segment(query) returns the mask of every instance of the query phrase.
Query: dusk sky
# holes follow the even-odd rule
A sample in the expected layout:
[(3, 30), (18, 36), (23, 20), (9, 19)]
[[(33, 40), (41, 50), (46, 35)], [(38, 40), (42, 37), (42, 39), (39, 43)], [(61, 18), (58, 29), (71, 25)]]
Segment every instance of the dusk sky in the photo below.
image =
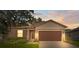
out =
[(40, 17), (44, 20), (48, 20), (51, 19), (60, 23), (64, 24), (68, 26), (68, 28), (72, 28), (79, 27), (79, 10), (35, 10), (35, 17)]

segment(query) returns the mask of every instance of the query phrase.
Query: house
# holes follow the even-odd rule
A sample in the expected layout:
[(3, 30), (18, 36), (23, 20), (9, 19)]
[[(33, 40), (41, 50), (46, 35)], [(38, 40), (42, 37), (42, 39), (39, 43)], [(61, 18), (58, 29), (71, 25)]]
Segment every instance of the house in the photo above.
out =
[(68, 32), (70, 37), (71, 37), (71, 39), (75, 40), (79, 40), (79, 27), (76, 27), (78, 28), (72, 29), (72, 30)]
[(28, 26), (15, 27), (11, 27), (11, 31), (9, 32), (8, 37), (21, 37), (27, 40), (32, 41), (36, 40), (43, 41), (61, 41), (65, 39), (65, 32), (64, 31), (67, 26), (64, 25), (52, 20), (47, 20), (49, 21), (43, 21), (38, 23), (32, 24), (31, 24)]

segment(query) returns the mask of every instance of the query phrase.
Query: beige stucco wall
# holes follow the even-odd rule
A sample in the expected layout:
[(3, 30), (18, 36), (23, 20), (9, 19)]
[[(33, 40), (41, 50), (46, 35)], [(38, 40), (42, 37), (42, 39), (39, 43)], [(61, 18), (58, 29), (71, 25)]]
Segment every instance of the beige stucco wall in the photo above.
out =
[(48, 22), (44, 24), (37, 27), (36, 26), (36, 30), (61, 30), (65, 28), (55, 23), (51, 22)]
[(39, 41), (39, 31), (61, 31), (62, 33), (62, 37), (61, 38), (63, 42), (65, 40), (65, 36), (64, 29), (66, 29), (62, 26), (52, 22), (47, 22), (49, 23), (46, 23), (35, 28), (35, 32), (36, 30), (35, 35), (35, 39), (38, 39)]
[(23, 28), (20, 28), (12, 27), (8, 34), (8, 38), (17, 38), (17, 30), (23, 30), (23, 38), (26, 39), (27, 39), (27, 29)]
[[(62, 36), (63, 34), (62, 38), (64, 37), (63, 33), (64, 35), (64, 30), (65, 28), (55, 23), (51, 22), (48, 22), (35, 28), (35, 39), (39, 40), (39, 31), (62, 31)], [(15, 27), (11, 28), (11, 32), (10, 30), (8, 37), (17, 37), (17, 30), (21, 30), (22, 28), (23, 32), (23, 38), (29, 40), (30, 39), (29, 36), (30, 38), (30, 33), (28, 28), (23, 28), (25, 27), (21, 28), (22, 27), (16, 28), (17, 27), (13, 28)]]
[(15, 28), (11, 28), (8, 34), (8, 37), (17, 37), (17, 34), (16, 36), (17, 32), (17, 29)]

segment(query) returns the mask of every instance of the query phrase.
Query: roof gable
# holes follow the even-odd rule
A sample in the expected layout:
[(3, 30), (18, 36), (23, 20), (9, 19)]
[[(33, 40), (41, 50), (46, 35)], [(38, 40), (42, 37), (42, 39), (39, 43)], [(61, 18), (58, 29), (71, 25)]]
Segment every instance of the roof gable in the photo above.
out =
[(46, 29), (44, 30), (63, 30), (67, 27), (66, 26), (54, 21), (50, 20), (49, 20), (44, 23), (36, 27), (36, 29), (42, 30)]
[(57, 22), (52, 20), (48, 20), (47, 22), (52, 22), (57, 24), (61, 26), (66, 28), (67, 26)]
[(78, 27), (76, 28), (75, 28), (69, 32), (74, 32), (79, 31), (79, 27)]
[[(67, 26), (64, 25), (52, 20), (48, 20), (48, 21), (42, 23), (35, 27), (42, 26), (44, 24), (49, 23), (47, 22), (52, 22), (57, 24), (61, 26), (66, 28)], [(37, 24), (36, 23), (36, 25), (37, 25)]]
[(51, 21), (52, 25), (54, 23), (60, 26), (61, 27), (65, 28), (68, 27), (64, 25), (52, 20), (47, 20), (49, 21), (42, 21), (38, 23), (34, 23), (29, 26), (29, 28), (33, 28), (33, 29), (38, 27), (41, 26), (45, 25), (46, 23), (50, 23)]

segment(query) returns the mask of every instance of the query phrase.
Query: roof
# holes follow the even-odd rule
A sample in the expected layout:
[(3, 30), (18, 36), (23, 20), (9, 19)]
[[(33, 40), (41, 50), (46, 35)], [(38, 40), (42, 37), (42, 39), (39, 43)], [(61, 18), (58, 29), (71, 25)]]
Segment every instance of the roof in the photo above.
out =
[(70, 31), (72, 32), (79, 31), (79, 27), (76, 28)]
[(7, 28), (20, 28), (24, 29), (25, 28), (29, 28), (29, 26), (14, 26), (10, 27)]
[(30, 27), (35, 28), (33, 27), (37, 27), (44, 24), (48, 22), (52, 22), (57, 24), (66, 28), (67, 26), (59, 23), (55, 21), (51, 20), (47, 20), (49, 21), (44, 21), (37, 23), (32, 24)]
[(53, 20), (49, 20), (46, 22), (52, 22), (57, 24), (66, 28), (67, 26), (60, 23)]
[(39, 26), (45, 23), (46, 23), (46, 21), (42, 21), (38, 23), (33, 23), (30, 27), (30, 28), (34, 28)]
[[(47, 20), (49, 21), (43, 21), (36, 23), (31, 24), (28, 26), (20, 26), (15, 28), (24, 28), (34, 29), (34, 28), (44, 24), (50, 22), (56, 23), (57, 24), (66, 28), (67, 26), (64, 25), (52, 20)], [(12, 27), (14, 28), (16, 27)]]

